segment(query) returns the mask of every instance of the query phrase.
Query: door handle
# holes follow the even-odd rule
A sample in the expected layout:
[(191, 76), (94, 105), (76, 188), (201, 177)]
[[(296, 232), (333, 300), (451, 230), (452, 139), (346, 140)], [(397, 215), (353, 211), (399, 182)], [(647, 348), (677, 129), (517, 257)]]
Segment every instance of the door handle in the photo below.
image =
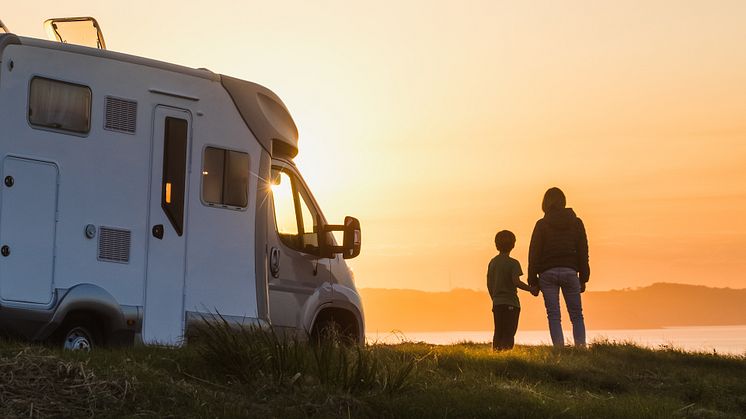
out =
[(164, 233), (164, 227), (162, 224), (158, 224), (152, 227), (152, 236), (160, 240), (163, 239)]
[(270, 251), (270, 272), (274, 278), (278, 278), (279, 274), (280, 251), (277, 247), (272, 247)]

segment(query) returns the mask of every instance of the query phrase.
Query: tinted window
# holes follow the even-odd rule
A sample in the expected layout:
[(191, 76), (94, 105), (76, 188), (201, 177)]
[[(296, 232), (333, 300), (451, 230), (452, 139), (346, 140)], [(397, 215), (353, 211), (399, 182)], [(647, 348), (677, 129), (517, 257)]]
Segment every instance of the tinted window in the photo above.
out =
[(206, 203), (236, 207), (246, 207), (248, 203), (249, 155), (245, 153), (213, 147), (207, 147), (204, 152), (204, 160), (202, 190), (202, 198)]
[(80, 85), (57, 81), (44, 78), (36, 77), (31, 80), (29, 99), (28, 117), (30, 124), (37, 126), (56, 129), (78, 133), (86, 133), (90, 131), (91, 100), (92, 95), (90, 88)]
[(186, 120), (172, 117), (166, 117), (165, 122), (163, 167), (162, 207), (179, 236), (183, 235), (183, 225), (185, 190), (186, 164), (188, 135), (188, 124)]

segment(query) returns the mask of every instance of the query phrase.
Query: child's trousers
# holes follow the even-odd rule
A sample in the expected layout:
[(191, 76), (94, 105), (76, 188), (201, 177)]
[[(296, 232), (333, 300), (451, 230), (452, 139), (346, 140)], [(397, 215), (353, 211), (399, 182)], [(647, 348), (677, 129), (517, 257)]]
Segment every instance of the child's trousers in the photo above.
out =
[(520, 308), (512, 305), (506, 305), (502, 304), (493, 306), (493, 314), (495, 329), (493, 337), (493, 350), (505, 350), (512, 349), (514, 345), (514, 337), (517, 330), (520, 312)]

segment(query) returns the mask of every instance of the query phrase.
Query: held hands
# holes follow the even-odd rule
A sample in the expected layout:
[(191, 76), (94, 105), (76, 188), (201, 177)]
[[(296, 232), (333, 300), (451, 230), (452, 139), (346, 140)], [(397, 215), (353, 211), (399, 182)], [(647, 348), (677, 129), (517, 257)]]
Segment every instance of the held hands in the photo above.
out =
[(532, 295), (536, 297), (537, 296), (539, 295), (540, 288), (537, 286), (531, 286), (531, 289), (529, 290)]
[(586, 284), (588, 280), (588, 279), (587, 275), (584, 281), (583, 278), (578, 272), (578, 278), (580, 286), (580, 293), (584, 293), (586, 289)]

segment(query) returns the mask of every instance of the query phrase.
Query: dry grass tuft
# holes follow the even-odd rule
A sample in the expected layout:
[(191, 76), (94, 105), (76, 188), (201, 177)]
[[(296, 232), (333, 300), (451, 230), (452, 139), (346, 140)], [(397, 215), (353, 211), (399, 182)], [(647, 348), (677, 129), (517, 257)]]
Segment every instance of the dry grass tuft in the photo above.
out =
[(133, 393), (132, 388), (133, 382), (124, 377), (115, 381), (100, 379), (88, 365), (88, 361), (73, 361), (63, 360), (51, 350), (41, 347), (17, 347), (17, 352), (11, 354), (6, 351), (0, 355), (0, 417), (11, 417), (93, 416), (108, 407), (121, 406)]

